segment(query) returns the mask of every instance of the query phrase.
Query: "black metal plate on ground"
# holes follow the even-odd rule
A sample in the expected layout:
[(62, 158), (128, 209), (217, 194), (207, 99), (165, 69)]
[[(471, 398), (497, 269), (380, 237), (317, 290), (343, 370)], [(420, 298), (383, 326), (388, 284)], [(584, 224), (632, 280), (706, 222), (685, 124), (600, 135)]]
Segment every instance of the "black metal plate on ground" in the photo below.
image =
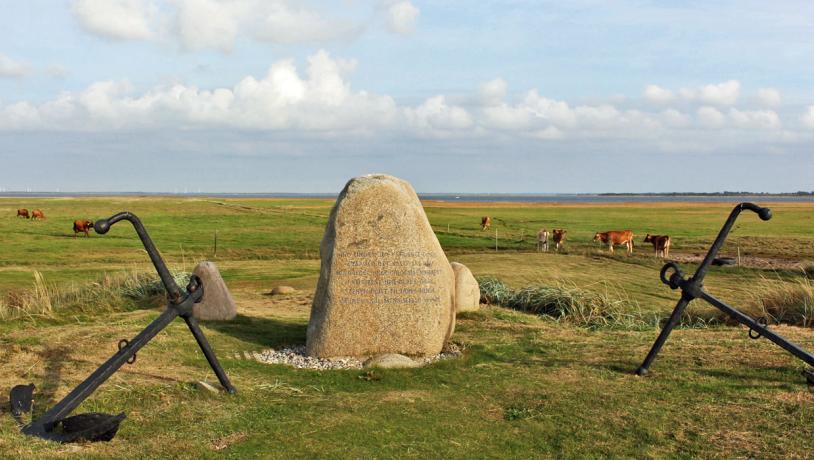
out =
[(115, 415), (100, 413), (87, 413), (69, 417), (60, 421), (62, 431), (59, 436), (54, 439), (60, 442), (79, 442), (86, 441), (90, 442), (109, 441), (115, 437), (121, 421), (127, 416), (123, 413)]
[(16, 418), (20, 417), (24, 413), (31, 412), (33, 404), (33, 392), (35, 387), (32, 383), (27, 385), (18, 385), (12, 388), (10, 395), (10, 403), (12, 415)]

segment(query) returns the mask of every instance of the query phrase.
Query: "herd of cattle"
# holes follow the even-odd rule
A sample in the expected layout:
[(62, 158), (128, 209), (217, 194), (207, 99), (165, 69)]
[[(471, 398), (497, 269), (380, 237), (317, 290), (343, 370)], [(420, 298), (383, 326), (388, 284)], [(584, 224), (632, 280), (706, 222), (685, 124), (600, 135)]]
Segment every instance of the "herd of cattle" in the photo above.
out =
[[(624, 230), (620, 231), (615, 231), (597, 232), (594, 236), (593, 241), (597, 241), (607, 245), (610, 252), (613, 253), (614, 246), (625, 246), (628, 255), (633, 254), (634, 244), (634, 233), (630, 230)], [(537, 233), (537, 251), (541, 252), (548, 251), (549, 236), (555, 245), (557, 251), (564, 247), (567, 234), (566, 229), (552, 229), (551, 234), (544, 228)], [(665, 258), (669, 257), (669, 251), (671, 244), (671, 239), (669, 235), (652, 235), (648, 233), (644, 238), (644, 242), (652, 244), (657, 257)], [(488, 215), (481, 218), (481, 226), (482, 230), (490, 229), (492, 220)]]
[[(74, 239), (78, 233), (84, 233), (89, 238), (89, 231), (93, 229), (93, 222), (85, 219), (80, 220), (75, 220), (73, 224)], [(17, 210), (17, 218), (23, 217), (22, 218), (35, 220), (39, 219), (41, 220), (46, 218), (43, 211), (39, 209), (35, 209), (30, 212), (25, 208), (21, 208)]]
[[(628, 254), (632, 254), (634, 247), (634, 236), (631, 230), (615, 231), (597, 232), (592, 240), (607, 244), (611, 254), (616, 246), (624, 245)], [(545, 229), (541, 229), (537, 234), (537, 251), (543, 252), (548, 250), (549, 236), (553, 242), (557, 251), (564, 247), (567, 234), (566, 229), (552, 229), (551, 234)], [(657, 257), (668, 258), (671, 244), (670, 235), (652, 235), (648, 233), (644, 239), (644, 243), (652, 243)], [(74, 221), (73, 225), (74, 239), (78, 233), (83, 233), (89, 238), (89, 233), (93, 228), (93, 222), (85, 219)], [(45, 219), (43, 211), (39, 209), (35, 209), (30, 212), (26, 208), (17, 209), (17, 216), (32, 220)], [(491, 228), (492, 220), (490, 216), (485, 216), (480, 219), (482, 231)]]

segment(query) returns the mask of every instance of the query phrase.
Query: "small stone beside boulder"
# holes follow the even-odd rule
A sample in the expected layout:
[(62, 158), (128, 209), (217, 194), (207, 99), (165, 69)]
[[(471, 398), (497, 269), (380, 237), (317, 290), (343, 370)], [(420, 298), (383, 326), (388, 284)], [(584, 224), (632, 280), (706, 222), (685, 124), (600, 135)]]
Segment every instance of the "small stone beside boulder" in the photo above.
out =
[(363, 363), (364, 368), (396, 369), (411, 368), (415, 368), (420, 366), (419, 363), (408, 357), (400, 354), (389, 353), (375, 356), (370, 358)]
[(196, 266), (192, 273), (197, 276), (202, 280), (204, 288), (204, 294), (200, 303), (194, 305), (193, 310), (193, 317), (200, 320), (231, 320), (236, 316), (237, 312), (236, 304), (229, 291), (215, 264), (208, 261), (203, 261)]
[(296, 289), (290, 286), (277, 286), (272, 289), (271, 294), (274, 295), (287, 295), (292, 294), (296, 292)]
[(456, 262), (452, 262), (451, 266), (455, 275), (455, 297), (456, 313), (475, 311), (479, 310), (480, 294), (479, 284), (469, 269), (463, 264)]

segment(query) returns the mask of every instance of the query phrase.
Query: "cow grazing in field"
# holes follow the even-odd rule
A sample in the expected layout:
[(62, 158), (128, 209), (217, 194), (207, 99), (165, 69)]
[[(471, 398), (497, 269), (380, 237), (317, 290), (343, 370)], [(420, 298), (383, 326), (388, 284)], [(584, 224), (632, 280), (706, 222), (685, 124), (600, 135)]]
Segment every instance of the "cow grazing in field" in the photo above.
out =
[(490, 216), (483, 216), (481, 220), (481, 223), (482, 231), (488, 230), (491, 226), (492, 221)]
[(605, 244), (607, 244), (610, 252), (613, 253), (613, 249), (614, 245), (625, 245), (628, 255), (632, 254), (634, 245), (633, 240), (633, 233), (629, 230), (624, 230), (622, 231), (615, 231), (599, 232), (595, 234), (594, 241), (600, 241)]
[(648, 233), (643, 241), (646, 243), (650, 243), (653, 245), (656, 257), (668, 258), (669, 254), (669, 250), (671, 245), (671, 239), (669, 235), (652, 235)]
[(537, 235), (537, 252), (547, 252), (548, 248), (548, 242), (549, 232), (545, 229), (541, 229)]
[(76, 238), (77, 233), (84, 232), (87, 238), (89, 236), (89, 231), (93, 229), (93, 222), (88, 220), (75, 220), (73, 224), (74, 238)]
[(44, 215), (43, 211), (39, 210), (40, 209), (36, 209), (32, 211), (31, 218), (32, 220), (41, 219), (45, 219), (45, 215)]
[(29, 212), (28, 209), (22, 208), (21, 209), (17, 209), (17, 217), (22, 217), (27, 219), (30, 218)]
[(551, 234), (553, 242), (555, 243), (556, 250), (559, 251), (562, 246), (563, 248), (566, 238), (567, 231), (564, 229), (553, 229)]

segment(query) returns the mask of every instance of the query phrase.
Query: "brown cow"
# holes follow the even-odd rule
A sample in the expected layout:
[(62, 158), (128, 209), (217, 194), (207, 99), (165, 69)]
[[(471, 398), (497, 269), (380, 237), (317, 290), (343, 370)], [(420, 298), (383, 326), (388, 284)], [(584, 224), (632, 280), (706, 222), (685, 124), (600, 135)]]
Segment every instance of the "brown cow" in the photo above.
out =
[(651, 243), (654, 248), (656, 257), (668, 258), (669, 254), (669, 250), (671, 245), (671, 239), (669, 235), (651, 235), (648, 233), (643, 241), (646, 243)]
[(86, 237), (89, 237), (89, 231), (93, 229), (93, 222), (88, 220), (76, 220), (73, 225), (74, 237), (75, 239), (78, 232), (85, 232)]
[(31, 219), (33, 220), (40, 219), (45, 219), (45, 215), (44, 215), (43, 211), (39, 210), (40, 209), (36, 209), (32, 211)]
[(29, 212), (28, 209), (22, 208), (18, 209), (17, 210), (17, 217), (23, 217), (27, 219), (30, 218)]
[(614, 245), (625, 245), (628, 255), (633, 254), (633, 233), (629, 230), (625, 230), (621, 231), (615, 231), (599, 232), (595, 234), (594, 241), (600, 241), (608, 245), (610, 251), (612, 254)]
[(552, 229), (552, 239), (555, 244), (557, 252), (562, 246), (563, 248), (566, 238), (567, 231), (564, 229)]
[(483, 216), (481, 220), (481, 223), (482, 231), (484, 231), (490, 228), (492, 222), (491, 217), (487, 216)]

